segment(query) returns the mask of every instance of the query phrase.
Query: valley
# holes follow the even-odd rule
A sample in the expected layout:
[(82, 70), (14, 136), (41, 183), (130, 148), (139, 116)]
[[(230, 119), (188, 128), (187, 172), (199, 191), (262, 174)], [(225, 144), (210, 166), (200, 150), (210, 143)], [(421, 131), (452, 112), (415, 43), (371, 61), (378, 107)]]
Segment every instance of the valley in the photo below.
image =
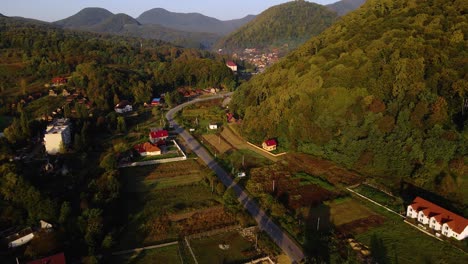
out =
[[(8, 3), (0, 16), (0, 263), (52, 263), (125, 263), (129, 264), (172, 263), (468, 263), (467, 183), (468, 161), (467, 37), (468, 7), (464, 1), (372, 0), (352, 0), (311, 2), (302, 0), (292, 1), (238, 3), (239, 10), (224, 10), (233, 3), (167, 2), (157, 8), (139, 0), (133, 5), (104, 1), (97, 7), (83, 7), (83, 3), (57, 4), (63, 19), (47, 22), (10, 14), (17, 3)], [(203, 14), (218, 12), (216, 18)]]

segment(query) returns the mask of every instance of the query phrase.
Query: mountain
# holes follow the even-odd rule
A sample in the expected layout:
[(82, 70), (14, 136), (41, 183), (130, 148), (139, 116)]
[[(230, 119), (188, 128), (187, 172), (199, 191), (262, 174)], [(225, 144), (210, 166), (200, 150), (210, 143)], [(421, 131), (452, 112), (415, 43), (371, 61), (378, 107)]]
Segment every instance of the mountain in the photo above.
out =
[(275, 46), (281, 46), (287, 44), (289, 48), (293, 48), (303, 43), (312, 36), (317, 35), (332, 24), (336, 18), (336, 14), (325, 7), (317, 4), (304, 1), (294, 1), (272, 7), (263, 12), (253, 20), (227, 36), (221, 39), (215, 46), (220, 49), (235, 50), (254, 47), (259, 48), (265, 48)]
[(366, 1), (367, 0), (343, 0), (336, 2), (325, 6), (331, 10), (334, 11), (340, 16), (342, 16), (358, 8), (363, 5)]
[(115, 15), (108, 10), (101, 8), (84, 8), (76, 14), (72, 16), (65, 19), (54, 22), (54, 24), (58, 25), (65, 28), (83, 28), (96, 25)]
[(468, 154), (468, 108), (466, 102), (468, 91), (466, 59), (468, 55), (466, 44), (468, 18), (466, 0), (441, 1), (368, 0), (361, 8), (343, 17), (317, 37), (313, 38), (262, 74), (256, 76), (237, 90), (230, 106), (243, 121), (241, 128), (243, 134), (253, 142), (259, 143), (268, 138), (276, 138), (284, 148), (321, 157), (335, 162), (366, 175), (398, 192), (402, 181), (406, 181), (462, 204), (468, 204), (467, 158)]
[(250, 15), (240, 19), (231, 20), (227, 21), (223, 21), (197, 13), (177, 13), (168, 11), (162, 8), (154, 8), (143, 13), (136, 19), (143, 24), (154, 24), (182, 31), (216, 33), (214, 34), (224, 35), (229, 33), (246, 23), (252, 20), (255, 16)]
[(188, 32), (168, 28), (158, 25), (143, 25), (135, 19), (125, 14), (114, 14), (105, 9), (99, 8), (86, 8), (71, 17), (52, 23), (64, 28), (101, 33), (105, 33), (152, 39), (156, 39), (174, 43), (174, 44), (186, 47), (201, 48), (209, 49), (221, 36), (210, 33)]
[(125, 14), (115, 14), (117, 15), (112, 15), (103, 21), (88, 28), (90, 29), (90, 30), (95, 32), (112, 33), (118, 33), (122, 31), (127, 25), (134, 25), (139, 26), (140, 24), (138, 21), (131, 17)]

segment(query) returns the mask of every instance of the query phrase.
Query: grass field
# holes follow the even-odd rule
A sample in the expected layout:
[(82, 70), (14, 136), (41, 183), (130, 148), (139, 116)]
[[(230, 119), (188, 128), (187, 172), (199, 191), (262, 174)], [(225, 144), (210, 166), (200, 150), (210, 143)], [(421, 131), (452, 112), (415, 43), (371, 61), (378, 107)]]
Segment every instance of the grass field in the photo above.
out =
[(174, 245), (166, 247), (142, 251), (124, 255), (114, 256), (103, 262), (105, 263), (114, 264), (143, 264), (166, 263), (172, 263), (176, 264), (181, 262), (179, 254), (179, 245)]
[(317, 185), (325, 189), (330, 191), (334, 191), (335, 189), (335, 187), (331, 184), (318, 177), (314, 176), (304, 173), (298, 173), (294, 175), (294, 178), (298, 178), (302, 181), (299, 183), (302, 185), (306, 185), (313, 184)]
[(388, 207), (393, 210), (397, 212), (399, 212), (404, 209), (402, 202), (397, 201), (397, 199), (379, 190), (364, 184), (362, 184), (357, 187), (353, 190), (381, 204)]
[(231, 145), (227, 142), (220, 136), (213, 134), (206, 134), (202, 136), (203, 140), (204, 140), (209, 143), (209, 144), (215, 148), (218, 154), (223, 154), (232, 149)]
[(408, 263), (452, 263), (456, 264), (461, 263), (468, 263), (468, 254), (464, 253), (460, 250), (455, 248), (447, 243), (438, 240), (425, 234), (411, 226), (403, 222), (402, 218), (366, 201), (358, 200), (360, 204), (362, 204), (383, 216), (387, 219), (383, 224), (378, 227), (372, 228), (367, 231), (360, 234), (356, 235), (356, 240), (370, 246), (371, 237), (375, 235), (382, 240), (387, 251), (387, 255), (389, 263), (397, 263), (401, 264)]
[(364, 206), (358, 201), (354, 199), (350, 198), (343, 199), (338, 199), (330, 202), (326, 202), (330, 209), (330, 216), (332, 222), (335, 226), (339, 226), (359, 219), (365, 218), (374, 214), (376, 214), (368, 208)]
[[(237, 232), (233, 231), (204, 238), (190, 240), (190, 243), (198, 262), (201, 263), (219, 264), (224, 263), (243, 263), (256, 256), (256, 254), (253, 250), (254, 245), (245, 239)], [(220, 249), (219, 244), (229, 244), (229, 249), (225, 250)]]

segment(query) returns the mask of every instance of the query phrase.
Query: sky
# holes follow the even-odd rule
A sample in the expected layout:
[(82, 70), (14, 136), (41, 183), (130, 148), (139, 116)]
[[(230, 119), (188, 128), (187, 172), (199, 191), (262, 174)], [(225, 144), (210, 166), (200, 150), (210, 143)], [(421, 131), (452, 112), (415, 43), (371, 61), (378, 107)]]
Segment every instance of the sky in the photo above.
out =
[[(163, 8), (173, 12), (178, 12), (185, 13), (196, 12), (223, 20), (235, 19), (244, 17), (250, 14), (257, 15), (269, 7), (289, 1), (290, 0), (1, 0), (0, 13), (7, 16), (18, 16), (46, 21), (50, 22), (59, 20), (75, 14), (85, 7), (99, 7), (104, 8), (114, 13), (125, 13), (135, 18), (145, 11), (154, 8)], [(339, 1), (340, 0), (309, 0), (309, 2), (313, 2), (325, 5)]]

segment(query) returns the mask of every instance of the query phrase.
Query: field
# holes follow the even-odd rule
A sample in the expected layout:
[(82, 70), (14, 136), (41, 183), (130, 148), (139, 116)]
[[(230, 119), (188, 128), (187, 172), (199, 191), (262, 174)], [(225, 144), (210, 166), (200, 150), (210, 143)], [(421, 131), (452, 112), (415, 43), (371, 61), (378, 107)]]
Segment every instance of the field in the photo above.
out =
[(142, 264), (165, 263), (172, 263), (176, 264), (181, 262), (179, 254), (179, 245), (173, 245), (171, 246), (141, 251), (129, 254), (114, 256), (110, 257), (107, 261), (104, 261), (104, 263), (113, 264)]
[(356, 222), (358, 220), (364, 219), (378, 214), (373, 212), (369, 209), (356, 200), (351, 198), (344, 198), (338, 199), (326, 203), (330, 208), (331, 220), (336, 227), (338, 227), (344, 224)]
[[(224, 263), (243, 263), (257, 256), (258, 254), (254, 248), (254, 244), (241, 236), (238, 232), (233, 231), (199, 239), (191, 239), (190, 243), (198, 262), (203, 263), (219, 264)], [(220, 244), (228, 244), (229, 248), (224, 250), (219, 247)]]
[(201, 165), (195, 160), (186, 161), (122, 169), (121, 176), (123, 189), (121, 200), (121, 216), (124, 227), (121, 233), (118, 249), (125, 249), (156, 244), (164, 242), (177, 240), (180, 236), (222, 227), (236, 223), (235, 218), (224, 211), (220, 197), (212, 193), (210, 187), (204, 184), (202, 180), (205, 173), (212, 173), (207, 168)]
[(382, 211), (382, 215), (386, 216), (387, 220), (383, 225), (371, 229), (366, 232), (356, 235), (356, 239), (370, 246), (372, 236), (375, 236), (383, 240), (384, 245), (388, 253), (386, 254), (392, 263), (396, 263), (395, 258), (400, 263), (468, 263), (468, 255), (446, 243), (431, 237), (403, 222), (401, 218)]
[(208, 143), (214, 148), (215, 148), (218, 154), (223, 154), (234, 148), (220, 136), (219, 135), (211, 134), (206, 134), (202, 136), (203, 140)]
[(397, 201), (397, 199), (379, 190), (365, 184), (362, 184), (357, 187), (353, 190), (391, 209), (397, 212), (404, 211), (404, 208), (402, 202)]

